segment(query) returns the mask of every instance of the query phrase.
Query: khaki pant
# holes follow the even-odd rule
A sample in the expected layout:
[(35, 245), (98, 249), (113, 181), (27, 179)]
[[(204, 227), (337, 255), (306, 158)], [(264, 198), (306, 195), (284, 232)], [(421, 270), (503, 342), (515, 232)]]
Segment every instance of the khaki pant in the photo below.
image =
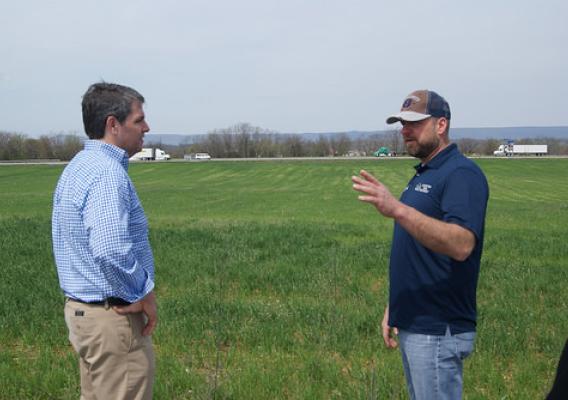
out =
[(151, 399), (154, 379), (155, 366), (154, 355), (150, 336), (143, 337), (141, 333), (146, 320), (142, 313), (123, 316), (119, 315), (111, 308), (80, 303), (72, 300), (67, 300), (65, 304), (65, 320), (69, 330), (69, 339), (73, 347), (79, 356), (79, 360), (81, 379), (81, 400), (144, 400)]

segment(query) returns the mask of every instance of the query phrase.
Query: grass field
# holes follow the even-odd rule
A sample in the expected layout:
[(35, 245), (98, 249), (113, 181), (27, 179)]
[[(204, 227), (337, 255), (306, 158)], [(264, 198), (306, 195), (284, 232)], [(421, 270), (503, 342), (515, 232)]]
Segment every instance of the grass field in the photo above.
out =
[[(412, 173), (413, 160), (336, 161), (165, 163), (132, 164), (129, 170), (148, 215), (156, 264), (160, 324), (154, 336), (158, 365), (155, 399), (405, 399), (406, 392), (399, 352), (384, 349), (377, 329), (388, 293), (387, 268), (393, 222), (380, 217), (370, 206), (358, 202), (349, 177), (365, 167), (399, 195)], [(568, 245), (568, 159), (482, 159), (477, 161), (487, 174), (491, 191), (478, 295), (478, 338), (474, 355), (465, 362), (465, 399), (543, 399), (550, 387), (561, 350), (568, 333)], [(1, 259), (0, 300), (0, 399), (78, 399), (79, 386), (77, 361), (68, 342), (63, 315), (63, 304), (52, 256), (50, 228), (51, 196), (62, 166), (0, 166), (0, 249)]]

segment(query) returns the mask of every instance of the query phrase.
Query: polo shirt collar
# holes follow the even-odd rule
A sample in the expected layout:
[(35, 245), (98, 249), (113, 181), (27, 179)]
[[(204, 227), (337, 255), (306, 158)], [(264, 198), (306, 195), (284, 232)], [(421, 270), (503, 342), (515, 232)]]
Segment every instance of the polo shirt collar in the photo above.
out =
[(99, 151), (103, 153), (109, 157), (115, 160), (121, 164), (125, 170), (128, 170), (129, 158), (126, 151), (117, 146), (97, 140), (86, 140), (85, 142), (84, 149), (88, 151)]
[(414, 167), (416, 171), (420, 173), (427, 169), (437, 169), (446, 162), (449, 158), (458, 153), (457, 145), (454, 143), (452, 143), (449, 145), (440, 152), (426, 164), (419, 163)]

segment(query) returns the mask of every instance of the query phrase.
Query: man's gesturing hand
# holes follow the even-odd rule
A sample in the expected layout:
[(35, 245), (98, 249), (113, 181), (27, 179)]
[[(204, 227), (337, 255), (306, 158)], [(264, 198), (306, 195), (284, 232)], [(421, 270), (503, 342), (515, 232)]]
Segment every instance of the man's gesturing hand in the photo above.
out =
[(395, 218), (397, 213), (405, 206), (395, 198), (392, 195), (385, 185), (380, 182), (372, 175), (364, 170), (360, 170), (360, 176), (352, 176), (353, 189), (363, 194), (358, 197), (359, 200), (374, 205), (379, 212), (386, 217)]

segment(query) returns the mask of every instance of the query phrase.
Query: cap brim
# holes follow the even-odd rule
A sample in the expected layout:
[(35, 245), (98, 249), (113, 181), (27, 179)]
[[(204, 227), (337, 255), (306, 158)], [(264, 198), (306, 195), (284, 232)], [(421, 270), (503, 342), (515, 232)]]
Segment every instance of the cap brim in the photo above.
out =
[(430, 117), (432, 115), (419, 113), (411, 111), (403, 111), (397, 114), (389, 116), (386, 120), (386, 124), (392, 124), (398, 122), (404, 121), (413, 122), (420, 121)]

